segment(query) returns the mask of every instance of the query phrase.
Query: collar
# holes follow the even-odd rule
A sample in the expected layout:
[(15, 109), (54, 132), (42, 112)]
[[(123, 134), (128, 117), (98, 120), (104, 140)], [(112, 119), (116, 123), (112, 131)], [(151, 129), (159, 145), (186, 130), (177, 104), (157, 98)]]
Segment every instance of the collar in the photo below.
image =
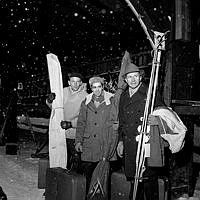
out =
[[(138, 93), (139, 93), (143, 95), (147, 95), (148, 88), (143, 82), (139, 87), (137, 91), (135, 92)], [(123, 97), (124, 95), (127, 96), (127, 94), (130, 98), (129, 91), (129, 87), (125, 88), (127, 89), (122, 93)]]
[[(104, 101), (106, 105), (110, 105), (111, 103), (110, 99), (113, 95), (114, 97), (114, 94), (104, 91)], [(86, 97), (85, 105), (87, 105), (91, 102), (93, 94), (93, 92), (88, 95)]]
[(130, 87), (129, 88), (129, 95), (130, 97), (138, 91), (142, 83), (140, 83), (137, 87), (133, 89)]
[(71, 88), (71, 86), (67, 87), (69, 88), (69, 92), (72, 94), (75, 94), (81, 92), (85, 90), (86, 92), (86, 83), (82, 83), (82, 84), (78, 90), (77, 91), (73, 91)]

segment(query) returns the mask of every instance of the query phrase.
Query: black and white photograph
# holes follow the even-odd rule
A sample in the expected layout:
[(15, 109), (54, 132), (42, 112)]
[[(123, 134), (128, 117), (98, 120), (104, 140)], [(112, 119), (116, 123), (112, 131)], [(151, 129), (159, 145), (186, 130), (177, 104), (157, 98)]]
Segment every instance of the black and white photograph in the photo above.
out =
[(0, 51), (1, 55), (0, 64), (0, 200), (200, 200), (200, 4), (197, 0), (73, 0), (0, 0)]

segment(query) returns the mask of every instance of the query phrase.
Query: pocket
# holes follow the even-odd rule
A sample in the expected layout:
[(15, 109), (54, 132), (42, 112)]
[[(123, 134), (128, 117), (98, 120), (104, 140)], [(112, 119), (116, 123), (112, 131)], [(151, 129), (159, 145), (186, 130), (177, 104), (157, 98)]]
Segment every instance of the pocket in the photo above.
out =
[(85, 139), (89, 139), (90, 138), (90, 134), (88, 133), (84, 133), (83, 138)]
[(89, 132), (85, 132), (83, 138), (83, 147), (86, 146), (90, 146), (92, 142), (90, 135), (90, 133)]

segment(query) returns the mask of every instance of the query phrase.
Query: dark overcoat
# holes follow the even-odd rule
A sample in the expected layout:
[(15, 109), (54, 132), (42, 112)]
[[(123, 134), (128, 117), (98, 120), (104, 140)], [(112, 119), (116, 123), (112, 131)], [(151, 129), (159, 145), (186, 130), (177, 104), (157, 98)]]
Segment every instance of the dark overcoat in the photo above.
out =
[(123, 141), (124, 145), (124, 153), (125, 169), (125, 173), (126, 177), (134, 178), (135, 174), (136, 164), (136, 160), (137, 146), (136, 137), (138, 134), (138, 126), (142, 124), (141, 117), (143, 117), (145, 104), (146, 103), (147, 91), (148, 88), (143, 84), (142, 84), (136, 93), (131, 97), (130, 97), (128, 89), (124, 91), (121, 95), (119, 105), (119, 140)]

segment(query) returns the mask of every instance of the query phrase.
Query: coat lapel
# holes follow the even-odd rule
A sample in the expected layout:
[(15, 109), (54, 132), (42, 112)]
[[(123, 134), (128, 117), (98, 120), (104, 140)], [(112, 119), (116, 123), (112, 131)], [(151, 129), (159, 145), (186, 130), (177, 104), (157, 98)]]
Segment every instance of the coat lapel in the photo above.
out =
[(128, 89), (125, 91), (123, 97), (124, 95), (124, 108), (126, 108), (130, 106), (128, 105), (134, 104), (136, 101), (141, 100), (141, 96), (142, 98), (144, 97), (145, 102), (146, 100), (146, 96), (147, 90), (144, 84), (142, 84), (136, 93), (132, 95), (134, 96), (130, 97)]

